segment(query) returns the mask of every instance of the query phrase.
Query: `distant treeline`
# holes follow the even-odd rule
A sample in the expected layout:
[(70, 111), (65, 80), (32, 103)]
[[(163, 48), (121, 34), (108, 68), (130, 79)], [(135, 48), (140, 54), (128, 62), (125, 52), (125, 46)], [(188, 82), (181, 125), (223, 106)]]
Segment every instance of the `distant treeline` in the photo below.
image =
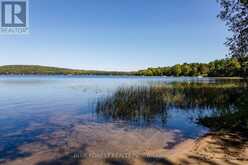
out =
[(33, 75), (125, 75), (148, 76), (198, 76), (221, 77), (248, 77), (248, 58), (240, 60), (233, 58), (218, 60), (211, 62), (207, 64), (202, 63), (178, 64), (171, 67), (166, 67), (150, 68), (134, 72), (129, 72), (107, 71), (83, 70), (70, 69), (53, 67), (42, 66), (34, 65), (12, 65), (0, 66), (0, 74), (3, 75), (17, 74), (18, 75), (22, 74)]
[(186, 63), (182, 64), (178, 64), (171, 67), (166, 67), (150, 68), (143, 70), (141, 70), (136, 73), (137, 75), (152, 76), (199, 76), (220, 77), (231, 77), (235, 76), (244, 77), (248, 77), (248, 58), (239, 60), (235, 58), (227, 58), (229, 59), (217, 60), (216, 60), (207, 64), (201, 63), (192, 63), (188, 64)]
[(0, 74), (5, 75), (12, 75), (10, 74), (21, 75), (23, 74), (28, 75), (132, 75), (135, 74), (131, 72), (127, 72), (109, 71), (101, 71), (87, 70), (83, 70), (69, 69), (63, 68), (51, 67), (35, 65), (7, 65), (5, 66), (0, 66)]

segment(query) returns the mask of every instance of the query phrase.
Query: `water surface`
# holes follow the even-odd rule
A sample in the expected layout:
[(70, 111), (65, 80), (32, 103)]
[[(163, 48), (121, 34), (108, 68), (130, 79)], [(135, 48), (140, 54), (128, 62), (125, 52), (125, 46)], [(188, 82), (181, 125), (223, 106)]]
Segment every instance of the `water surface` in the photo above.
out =
[[(158, 102), (160, 98), (151, 103), (144, 103), (144, 105), (135, 105), (135, 109), (139, 108), (138, 113), (117, 113), (121, 109), (119, 105), (113, 105), (104, 106), (111, 98), (111, 104), (116, 104), (115, 100), (116, 94), (121, 89), (123, 90), (133, 88), (157, 86), (162, 84), (181, 83), (220, 84), (224, 84), (231, 81), (209, 78), (189, 78), (185, 77), (179, 78), (155, 77), (95, 76), (0, 76), (0, 162), (12, 161), (32, 156), (37, 152), (37, 145), (46, 146), (45, 150), (61, 148), (68, 145), (72, 148), (81, 145), (91, 145), (96, 143), (100, 139), (104, 140), (109, 134), (104, 135), (108, 131), (113, 139), (113, 143), (108, 144), (116, 148), (117, 144), (112, 144), (121, 142), (125, 143), (125, 139), (120, 139), (120, 136), (133, 138), (133, 135), (142, 136), (148, 139), (155, 134), (159, 137), (170, 137), (169, 132), (173, 132), (175, 144), (177, 139), (190, 138), (196, 138), (205, 133), (210, 129), (198, 122), (200, 117), (209, 115), (220, 108), (217, 104), (213, 104), (208, 101), (203, 105), (194, 101), (186, 104), (178, 103), (178, 99), (172, 99), (172, 104), (165, 106), (164, 101)], [(136, 144), (130, 144), (130, 150), (135, 150), (131, 148), (138, 144), (142, 145), (143, 141), (136, 138)], [(131, 106), (124, 107), (131, 101), (126, 102), (121, 100), (122, 107), (127, 108)], [(79, 138), (75, 146), (68, 142)], [(240, 84), (240, 80), (231, 80), (235, 84)], [(180, 96), (177, 91), (173, 91), (173, 96)], [(199, 97), (206, 97), (204, 90)], [(143, 101), (137, 100), (135, 104), (141, 103)], [(96, 147), (95, 150), (98, 151), (102, 149)], [(135, 99), (143, 97), (138, 95)], [(161, 143), (157, 145), (163, 147)], [(175, 105), (173, 100), (177, 101)], [(231, 89), (236, 90), (236, 87)], [(134, 95), (131, 92), (130, 96)], [(121, 148), (122, 145), (117, 145)]]

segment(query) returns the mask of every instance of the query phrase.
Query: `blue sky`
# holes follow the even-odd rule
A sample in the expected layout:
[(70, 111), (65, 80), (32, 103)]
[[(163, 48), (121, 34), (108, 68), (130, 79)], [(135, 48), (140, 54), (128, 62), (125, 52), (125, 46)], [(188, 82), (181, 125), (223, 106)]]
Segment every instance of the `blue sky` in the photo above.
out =
[(30, 35), (24, 36), (0, 36), (1, 53), (0, 58), (0, 65), (19, 64), (33, 64), (73, 68), (107, 70), (136, 70), (146, 68), (151, 66), (153, 67), (173, 65), (177, 63), (192, 62), (208, 62), (215, 59), (224, 58), (227, 52), (227, 48), (223, 44), (228, 33), (224, 24), (216, 17), (219, 11), (219, 6), (216, 0), (112, 0), (30, 0)]

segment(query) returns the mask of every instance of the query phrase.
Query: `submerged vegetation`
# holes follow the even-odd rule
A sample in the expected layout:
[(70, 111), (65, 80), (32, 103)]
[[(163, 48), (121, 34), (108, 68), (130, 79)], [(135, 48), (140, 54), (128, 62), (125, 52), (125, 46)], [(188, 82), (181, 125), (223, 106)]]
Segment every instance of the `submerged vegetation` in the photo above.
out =
[(118, 90), (111, 96), (99, 101), (96, 108), (98, 114), (109, 119), (118, 120), (125, 120), (137, 123), (146, 123), (148, 124), (152, 121), (157, 120), (166, 126), (166, 120), (168, 116), (168, 111), (176, 108), (188, 112), (192, 110), (199, 111), (198, 115), (193, 117), (195, 122), (214, 130), (243, 131), (248, 131), (248, 87), (246, 82), (239, 82), (241, 83), (218, 84), (196, 83), (180, 83), (164, 84), (147, 87), (148, 86), (137, 87), (121, 88)]

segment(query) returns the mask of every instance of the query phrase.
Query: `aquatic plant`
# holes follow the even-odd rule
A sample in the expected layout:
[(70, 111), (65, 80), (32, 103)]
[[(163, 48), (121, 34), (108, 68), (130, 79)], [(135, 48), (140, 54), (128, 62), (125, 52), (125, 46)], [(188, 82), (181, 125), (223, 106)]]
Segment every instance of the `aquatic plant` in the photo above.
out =
[(187, 111), (192, 110), (211, 110), (208, 114), (204, 113), (198, 116), (194, 119), (197, 123), (208, 127), (212, 129), (227, 129), (231, 130), (244, 129), (248, 128), (248, 92), (247, 83), (226, 83), (222, 84), (208, 83), (172, 83), (170, 84), (160, 84), (148, 86), (141, 86), (125, 88), (120, 88), (112, 95), (102, 99), (97, 102), (96, 110), (98, 115), (104, 116), (106, 118), (116, 120), (124, 120), (141, 123), (149, 123), (150, 121), (159, 120), (166, 125), (168, 114), (168, 110), (175, 108)]

